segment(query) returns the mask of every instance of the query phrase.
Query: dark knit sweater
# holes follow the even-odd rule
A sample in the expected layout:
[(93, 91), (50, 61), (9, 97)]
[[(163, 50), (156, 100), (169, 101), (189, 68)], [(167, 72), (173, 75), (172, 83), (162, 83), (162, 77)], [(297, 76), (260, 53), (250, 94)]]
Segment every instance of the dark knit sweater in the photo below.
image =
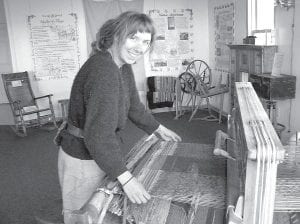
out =
[(77, 138), (64, 131), (61, 133), (62, 139), (61, 145), (64, 151), (71, 156), (79, 159), (86, 160), (94, 159), (101, 169), (114, 179), (127, 170), (125, 166), (125, 162), (121, 152), (121, 148), (117, 136), (117, 132), (125, 127), (127, 117), (140, 128), (149, 134), (158, 128), (159, 124), (152, 115), (146, 111), (144, 105), (140, 102), (131, 66), (126, 64), (119, 69), (108, 52), (100, 52), (89, 58), (79, 71), (73, 82), (69, 105), (68, 122), (83, 130), (84, 139)]

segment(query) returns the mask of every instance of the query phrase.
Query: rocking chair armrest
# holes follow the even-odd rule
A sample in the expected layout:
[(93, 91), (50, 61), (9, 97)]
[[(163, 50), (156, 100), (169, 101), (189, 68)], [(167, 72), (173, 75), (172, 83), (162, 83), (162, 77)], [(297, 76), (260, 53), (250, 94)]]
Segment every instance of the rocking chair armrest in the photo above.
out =
[(34, 100), (36, 100), (48, 97), (49, 98), (53, 96), (53, 94), (49, 94), (47, 95), (36, 97), (34, 97)]

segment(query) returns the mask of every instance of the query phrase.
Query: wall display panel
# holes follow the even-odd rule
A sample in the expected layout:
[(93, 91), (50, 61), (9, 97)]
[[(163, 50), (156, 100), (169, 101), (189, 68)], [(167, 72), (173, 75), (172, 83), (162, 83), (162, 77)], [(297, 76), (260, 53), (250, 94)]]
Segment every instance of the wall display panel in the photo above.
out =
[(214, 27), (215, 49), (215, 66), (216, 70), (228, 72), (229, 71), (230, 59), (230, 50), (228, 46), (226, 45), (231, 44), (232, 44), (234, 40), (234, 3), (226, 3), (228, 4), (224, 4), (214, 7)]
[(32, 15), (28, 16), (28, 21), (30, 33), (30, 39), (32, 50), (32, 54), (34, 70), (34, 77), (36, 81), (45, 80), (53, 80), (65, 78), (73, 78), (80, 66), (80, 53), (78, 40), (79, 40), (78, 32), (77, 15), (74, 13), (67, 14), (51, 13), (38, 15)]
[(193, 34), (191, 31), (193, 27), (193, 14), (192, 9), (176, 9), (170, 10), (164, 9), (166, 10), (150, 10), (149, 13), (150, 17), (153, 19), (156, 29), (157, 34), (155, 43), (153, 51), (148, 55), (145, 61), (146, 67), (146, 76), (156, 76), (160, 75), (169, 76), (177, 76), (183, 71), (185, 66), (193, 59)]

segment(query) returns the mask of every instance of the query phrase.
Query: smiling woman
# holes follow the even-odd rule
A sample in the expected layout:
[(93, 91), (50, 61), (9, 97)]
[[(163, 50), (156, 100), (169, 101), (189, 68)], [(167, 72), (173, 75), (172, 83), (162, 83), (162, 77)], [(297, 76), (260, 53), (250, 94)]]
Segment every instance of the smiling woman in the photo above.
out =
[(120, 67), (124, 64), (126, 63), (128, 64), (132, 64), (136, 62), (140, 57), (144, 55), (145, 52), (149, 49), (151, 41), (151, 34), (146, 32), (142, 33), (138, 32), (129, 37), (125, 40), (124, 46), (123, 44), (120, 49), (113, 46), (111, 49), (108, 49), (117, 65)]
[(146, 111), (144, 105), (140, 102), (134, 79), (131, 64), (135, 63), (145, 52), (151, 49), (154, 40), (155, 30), (151, 19), (145, 14), (134, 12), (125, 12), (116, 18), (108, 20), (100, 29), (97, 35), (97, 39), (93, 44), (93, 53), (80, 70), (74, 80), (69, 103), (68, 120), (66, 124), (61, 127), (56, 139), (56, 143), (60, 146), (58, 162), (59, 178), (62, 192), (64, 215), (64, 222), (68, 224), (72, 218), (72, 211), (80, 209), (96, 190), (106, 176), (113, 180), (118, 180), (131, 203), (146, 203), (150, 198), (149, 194), (141, 183), (127, 169), (120, 139), (118, 135), (120, 130), (124, 129), (127, 119), (131, 120), (135, 125), (149, 134), (155, 133), (162, 139), (168, 141), (180, 141), (181, 139), (177, 134), (158, 123), (151, 114)]
[(123, 13), (118, 17), (114, 19), (111, 19), (105, 22), (98, 32), (96, 36), (97, 40), (92, 43), (93, 50), (93, 54), (94, 53), (100, 50), (106, 50), (112, 47), (113, 43), (115, 48), (120, 48), (125, 42), (127, 38), (132, 38), (138, 33), (146, 33), (150, 34), (150, 40), (149, 47), (152, 47), (155, 38), (155, 29), (152, 22), (151, 18), (144, 14), (128, 11)]

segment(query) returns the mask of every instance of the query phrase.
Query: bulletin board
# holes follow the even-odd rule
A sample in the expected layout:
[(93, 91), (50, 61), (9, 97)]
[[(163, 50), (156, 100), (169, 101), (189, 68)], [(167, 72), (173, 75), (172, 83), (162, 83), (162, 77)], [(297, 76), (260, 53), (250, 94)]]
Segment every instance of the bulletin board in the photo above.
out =
[(80, 53), (78, 40), (79, 40), (78, 32), (77, 15), (74, 13), (67, 14), (53, 13), (48, 13), (50, 14), (34, 15), (28, 16), (28, 22), (30, 34), (30, 39), (32, 50), (32, 54), (34, 70), (34, 78), (36, 81), (45, 80), (54, 80), (66, 78), (73, 78), (79, 69), (80, 65)]
[(234, 3), (229, 3), (225, 4), (214, 7), (214, 23), (215, 51), (215, 66), (216, 70), (228, 72), (230, 63), (230, 50), (228, 46), (226, 45), (231, 44), (232, 44), (234, 40)]
[(148, 56), (150, 60), (145, 60), (146, 76), (177, 76), (182, 72), (184, 68), (193, 58), (193, 34), (191, 31), (193, 27), (193, 16), (192, 9), (177, 9), (169, 10), (150, 10), (149, 13), (150, 17), (153, 19), (156, 30), (156, 39), (153, 50)]

